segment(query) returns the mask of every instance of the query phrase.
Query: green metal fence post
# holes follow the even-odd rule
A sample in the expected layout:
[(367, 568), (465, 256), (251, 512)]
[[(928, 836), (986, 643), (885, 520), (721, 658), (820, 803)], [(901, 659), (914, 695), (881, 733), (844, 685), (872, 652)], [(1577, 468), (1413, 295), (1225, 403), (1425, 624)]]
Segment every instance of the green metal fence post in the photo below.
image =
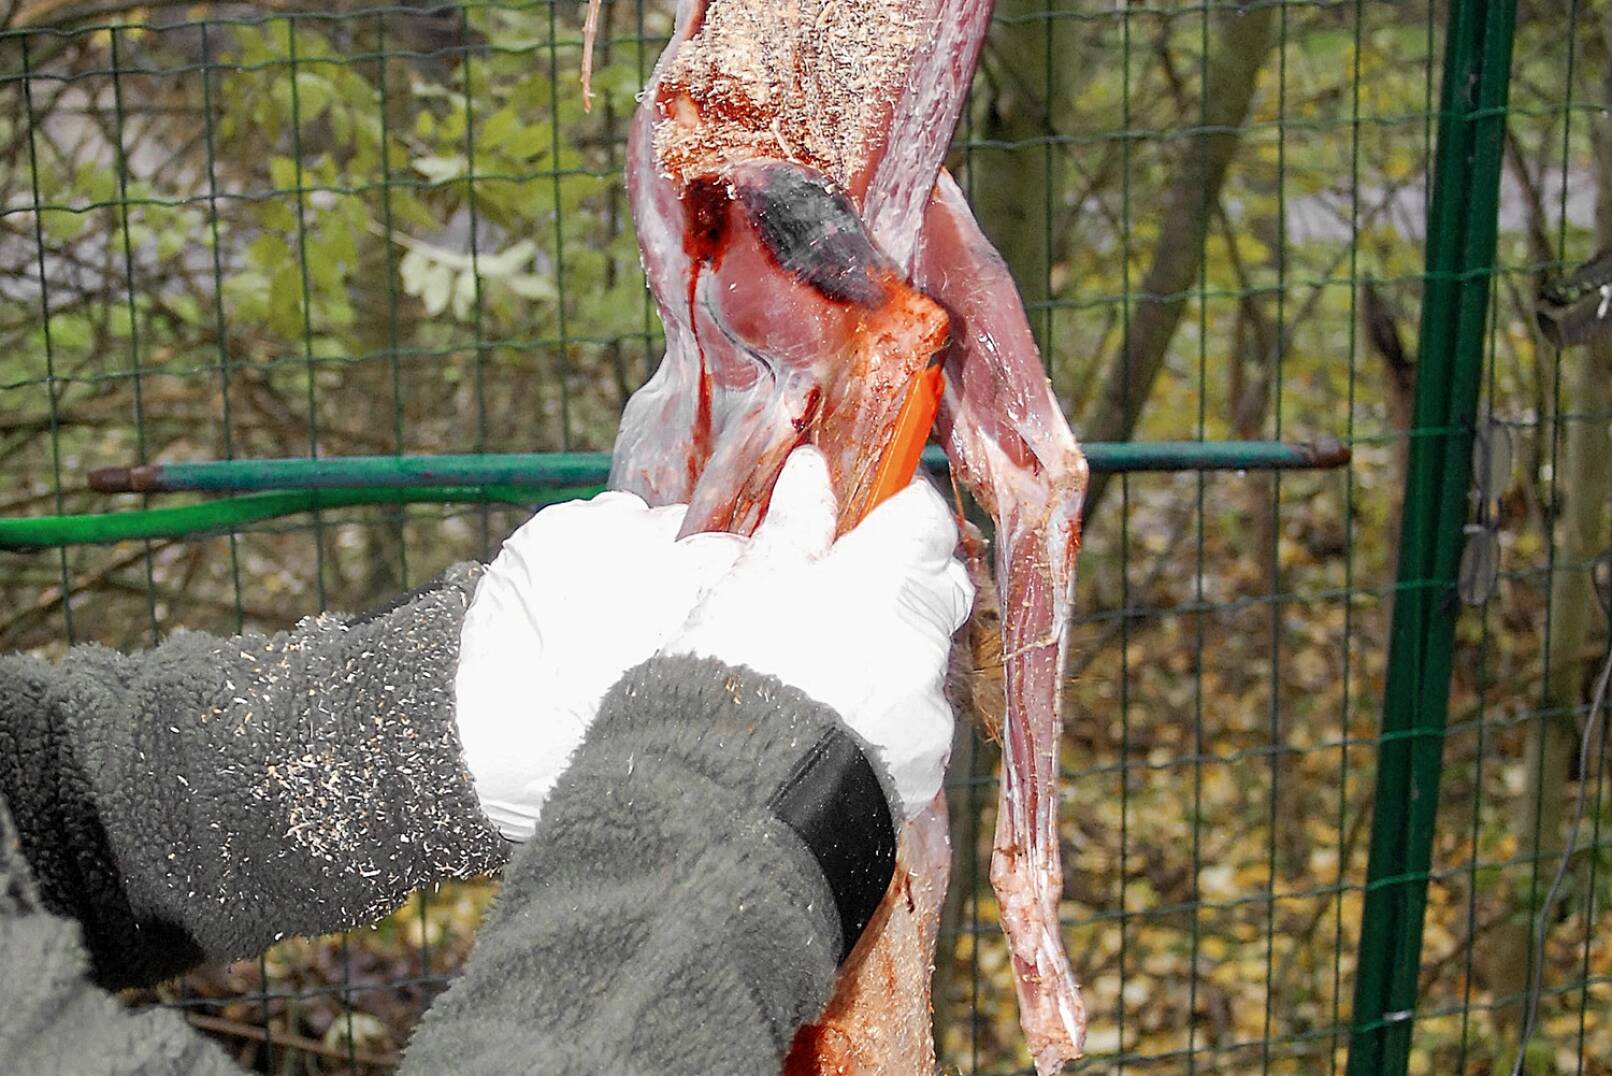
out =
[(1459, 607), (1454, 590), (1467, 511), (1472, 429), (1480, 390), (1488, 299), (1494, 262), (1502, 155), (1516, 0), (1452, 0), (1448, 24), (1431, 208), (1428, 221), (1419, 362), (1377, 775), (1373, 822), (1355, 987), (1347, 1076), (1401, 1076), (1407, 1071), (1417, 995), (1424, 908), (1436, 816), (1455, 627)]

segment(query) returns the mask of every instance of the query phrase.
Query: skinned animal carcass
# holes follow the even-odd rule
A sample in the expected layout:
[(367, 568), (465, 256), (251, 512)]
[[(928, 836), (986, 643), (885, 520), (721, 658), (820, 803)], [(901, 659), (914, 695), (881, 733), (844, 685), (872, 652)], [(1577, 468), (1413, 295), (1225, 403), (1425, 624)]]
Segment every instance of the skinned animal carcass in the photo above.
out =
[[(826, 454), (846, 528), (870, 509), (906, 394), (937, 363), (945, 377), (935, 429), (958, 480), (996, 520), (995, 575), (1002, 613), (1004, 768), (991, 877), (1011, 955), (1022, 1026), (1039, 1073), (1053, 1072), (1080, 1053), (1086, 1017), (1058, 932), (1061, 873), (1056, 819), (1060, 688), (1087, 465), (1051, 392), (1007, 267), (979, 230), (958, 187), (941, 168), (989, 21), (991, 3), (964, 0), (680, 0), (675, 31), (633, 118), (627, 180), (646, 274), (666, 330), (663, 365), (626, 407), (614, 454), (610, 484), (658, 503), (689, 501), (685, 530), (751, 531), (763, 516), (775, 478), (793, 447), (812, 442)], [(950, 857), (943, 797), (905, 827), (892, 891), (843, 971), (836, 996), (819, 1022), (801, 1032), (785, 1067), (789, 1073), (917, 1073), (935, 1070), (928, 985)]]

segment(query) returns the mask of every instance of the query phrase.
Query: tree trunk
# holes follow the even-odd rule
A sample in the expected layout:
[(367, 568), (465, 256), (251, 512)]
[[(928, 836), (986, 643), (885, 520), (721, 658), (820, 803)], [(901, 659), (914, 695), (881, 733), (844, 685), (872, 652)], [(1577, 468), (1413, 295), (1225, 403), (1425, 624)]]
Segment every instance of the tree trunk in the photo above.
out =
[[(1048, 0), (1000, 0), (984, 63), (991, 92), (978, 116), (979, 143), (969, 156), (970, 198), (979, 220), (1007, 262), (1024, 301), (1039, 349), (1050, 362), (1052, 342), (1050, 300), (1054, 219), (1062, 191), (1060, 163), (1066, 147), (1046, 141), (1057, 132), (1053, 117), (1062, 114), (1073, 93), (1078, 71), (1095, 66), (1076, 63), (1075, 33), (1069, 20), (1033, 17), (1048, 13)], [(1070, 0), (1052, 0), (1053, 12)]]
[[(1085, 441), (1117, 441), (1130, 439), (1164, 361), (1199, 271), (1201, 253), (1210, 217), (1240, 141), (1240, 129), (1248, 118), (1260, 72), (1275, 42), (1275, 6), (1240, 7), (1217, 19), (1217, 33), (1207, 61), (1200, 135), (1189, 143), (1166, 187), (1166, 204), (1159, 209), (1158, 220), (1181, 223), (1166, 230), (1157, 243), (1130, 320), (1125, 345), (1111, 358), (1094, 404), (1080, 427)], [(1109, 476), (1093, 474), (1086, 498), (1086, 512), (1089, 519), (1101, 498)]]
[[(1407, 485), (1411, 432), (1414, 427), (1415, 362), (1405, 348), (1397, 315), (1378, 289), (1375, 281), (1367, 279), (1360, 286), (1359, 314), (1369, 349), (1382, 360), (1384, 376), (1383, 391), (1386, 402), (1389, 431), (1394, 437), (1393, 489), (1404, 490)], [(1404, 497), (1393, 497), (1386, 524), (1382, 529), (1385, 544), (1384, 563), (1391, 567), (1398, 564), (1399, 543), (1405, 506)], [(1390, 589), (1383, 597), (1379, 614), (1381, 625), (1392, 625), (1397, 593)]]

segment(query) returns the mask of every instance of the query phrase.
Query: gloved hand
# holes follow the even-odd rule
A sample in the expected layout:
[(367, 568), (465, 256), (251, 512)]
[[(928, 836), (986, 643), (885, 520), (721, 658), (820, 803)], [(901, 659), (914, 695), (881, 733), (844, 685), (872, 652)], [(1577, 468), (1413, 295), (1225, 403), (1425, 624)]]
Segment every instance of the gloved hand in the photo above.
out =
[(611, 491), (587, 500), (546, 507), (510, 537), (479, 582), (461, 629), (461, 652), (456, 677), (457, 721), (465, 760), (484, 810), (507, 839), (529, 839), (543, 802), (596, 715), (602, 695), (630, 668), (651, 657), (680, 628), (701, 593), (733, 565), (745, 542), (732, 534), (703, 534), (676, 541), (687, 506), (649, 507), (636, 495)]
[(793, 452), (777, 483), (766, 518), (729, 573), (715, 583), (664, 651), (708, 657), (775, 676), (835, 709), (844, 721), (874, 746), (895, 780), (907, 818), (917, 815), (938, 793), (952, 738), (953, 715), (942, 691), (952, 635), (969, 616), (974, 592), (962, 564), (953, 555), (958, 535), (949, 510), (939, 493), (921, 479), (873, 510), (860, 525), (835, 542), (837, 506), (824, 457), (811, 447)]

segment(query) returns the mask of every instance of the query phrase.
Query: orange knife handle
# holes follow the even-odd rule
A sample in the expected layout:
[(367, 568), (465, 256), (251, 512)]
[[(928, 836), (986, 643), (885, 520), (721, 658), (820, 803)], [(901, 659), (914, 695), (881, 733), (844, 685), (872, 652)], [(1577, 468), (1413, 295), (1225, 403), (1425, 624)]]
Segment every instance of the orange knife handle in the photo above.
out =
[(892, 439), (879, 461), (869, 495), (858, 518), (849, 522), (853, 526), (875, 507), (907, 486), (917, 472), (923, 450), (937, 415), (945, 384), (942, 366), (936, 362), (913, 375), (895, 422)]

